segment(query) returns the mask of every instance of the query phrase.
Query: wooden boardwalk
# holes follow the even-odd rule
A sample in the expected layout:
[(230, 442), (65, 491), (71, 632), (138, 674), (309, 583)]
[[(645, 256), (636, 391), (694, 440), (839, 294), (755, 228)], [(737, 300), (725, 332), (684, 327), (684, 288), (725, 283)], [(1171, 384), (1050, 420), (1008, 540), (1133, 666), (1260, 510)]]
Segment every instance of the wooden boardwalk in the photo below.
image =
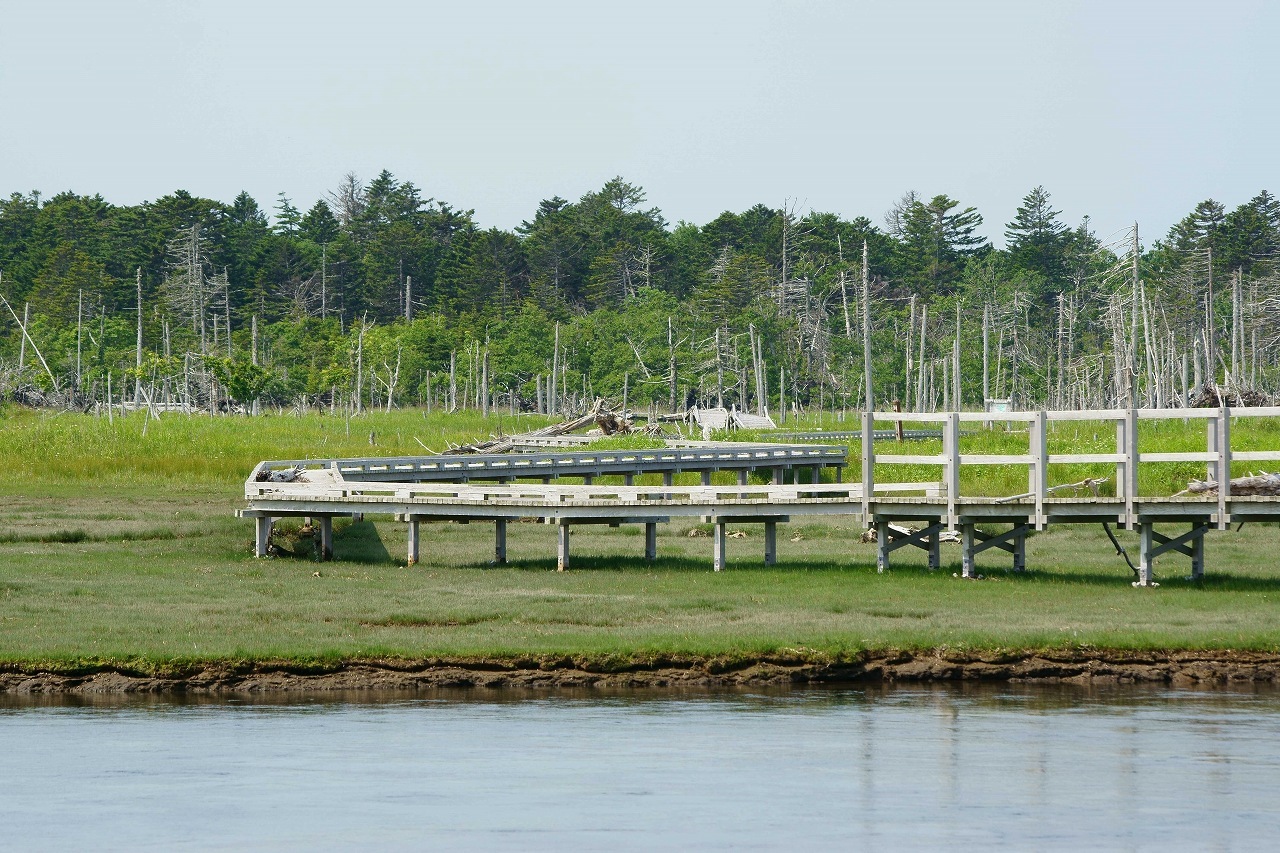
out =
[[(765, 529), (764, 562), (776, 561), (776, 525), (802, 515), (855, 515), (876, 532), (878, 568), (888, 569), (891, 553), (905, 546), (925, 549), (932, 569), (940, 566), (940, 535), (947, 529), (960, 533), (964, 576), (975, 576), (977, 555), (994, 548), (1012, 554), (1014, 569), (1024, 569), (1026, 536), (1054, 524), (1110, 523), (1140, 532), (1139, 586), (1154, 585), (1153, 560), (1165, 552), (1190, 557), (1192, 578), (1203, 576), (1205, 532), (1245, 521), (1280, 521), (1280, 497), (1231, 496), (1225, 486), (1212, 495), (1187, 497), (1138, 495), (1139, 465), (1174, 462), (1203, 463), (1207, 480), (1229, 485), (1232, 462), (1280, 461), (1280, 449), (1232, 451), (1230, 430), (1234, 418), (1280, 417), (1280, 407), (1005, 413), (863, 414), (863, 434), (875, 434), (874, 423), (894, 420), (941, 424), (944, 449), (935, 455), (877, 453), (876, 441), (863, 444), (859, 483), (820, 482), (821, 467), (844, 465), (844, 448), (817, 448), (823, 452), (809, 456), (794, 446), (720, 445), (652, 451), (541, 453), (537, 465), (521, 466), (518, 454), (506, 454), (506, 468), (484, 459), (484, 467), (466, 469), (467, 457), (426, 457), (389, 460), (338, 460), (260, 463), (246, 484), (247, 507), (238, 514), (257, 519), (256, 554), (266, 555), (273, 518), (303, 516), (320, 519), (322, 555), (332, 554), (332, 517), (385, 513), (409, 525), (408, 560), (416, 563), (422, 554), (421, 523), (436, 521), (492, 521), (495, 525), (494, 560), (506, 561), (506, 523), (521, 518), (537, 518), (559, 526), (557, 566), (568, 567), (570, 524), (645, 524), (645, 555), (656, 558), (656, 526), (677, 516), (712, 522), (713, 568), (724, 569), (726, 523), (761, 523)], [(1139, 420), (1196, 419), (1206, 423), (1205, 451), (1143, 453), (1138, 441)], [(1027, 423), (1028, 453), (998, 454), (960, 453), (961, 424), (992, 420)], [(1115, 424), (1114, 452), (1049, 454), (1048, 425), (1064, 420)], [(1049, 466), (1075, 463), (1114, 466), (1114, 496), (1054, 497)], [(993, 465), (1026, 467), (1027, 493), (1000, 499), (961, 493), (960, 469)], [(875, 479), (876, 465), (934, 465), (943, 475), (938, 482), (886, 482)], [(295, 482), (262, 481), (263, 474), (289, 465), (307, 469)], [(673, 473), (701, 471), (701, 486), (673, 486)], [(710, 485), (713, 470), (736, 470), (736, 485)], [(560, 475), (583, 477), (583, 485), (520, 482), (526, 478), (548, 481)], [(663, 484), (635, 485), (636, 475), (663, 473)], [(1155, 525), (1182, 525), (1186, 530), (1170, 537)], [(748, 473), (770, 477), (768, 484), (750, 484)], [(807, 483), (795, 472), (812, 469)], [(610, 475), (622, 483), (594, 481)], [(902, 532), (905, 521), (921, 529)], [(485, 479), (494, 483), (458, 482)]]

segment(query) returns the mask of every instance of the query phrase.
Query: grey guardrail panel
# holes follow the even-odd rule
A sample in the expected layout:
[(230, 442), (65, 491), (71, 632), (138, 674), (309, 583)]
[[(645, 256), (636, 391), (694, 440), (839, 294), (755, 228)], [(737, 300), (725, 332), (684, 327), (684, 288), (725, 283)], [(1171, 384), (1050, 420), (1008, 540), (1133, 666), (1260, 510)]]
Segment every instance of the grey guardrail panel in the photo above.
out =
[(742, 444), (711, 448), (665, 448), (646, 450), (570, 451), (331, 459), (271, 460), (261, 463), (260, 470), (275, 470), (293, 467), (310, 468), (336, 468), (347, 479), (357, 479), (415, 482), (455, 480), (461, 478), (541, 477), (753, 469), (847, 465), (848, 447), (840, 445), (818, 445)]

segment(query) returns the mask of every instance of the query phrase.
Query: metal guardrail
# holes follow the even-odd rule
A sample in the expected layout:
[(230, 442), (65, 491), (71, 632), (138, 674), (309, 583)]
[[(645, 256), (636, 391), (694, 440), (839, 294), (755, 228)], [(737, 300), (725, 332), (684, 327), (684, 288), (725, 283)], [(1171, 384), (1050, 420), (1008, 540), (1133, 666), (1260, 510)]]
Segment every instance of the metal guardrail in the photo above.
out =
[(843, 466), (847, 464), (848, 448), (837, 445), (720, 444), (715, 446), (674, 447), (646, 450), (570, 451), (337, 459), (272, 460), (261, 462), (255, 472), (295, 468), (335, 468), (347, 479), (411, 482), (442, 481), (476, 478), (533, 478), (567, 476), (593, 476), (719, 470)]
[[(790, 441), (847, 441), (862, 440), (862, 430), (850, 431), (821, 431), (780, 433), (776, 434), (778, 438)], [(943, 430), (904, 430), (903, 435), (904, 440), (941, 440), (943, 436)], [(878, 429), (872, 431), (873, 439), (877, 441), (892, 440), (897, 438), (897, 432), (893, 429)]]

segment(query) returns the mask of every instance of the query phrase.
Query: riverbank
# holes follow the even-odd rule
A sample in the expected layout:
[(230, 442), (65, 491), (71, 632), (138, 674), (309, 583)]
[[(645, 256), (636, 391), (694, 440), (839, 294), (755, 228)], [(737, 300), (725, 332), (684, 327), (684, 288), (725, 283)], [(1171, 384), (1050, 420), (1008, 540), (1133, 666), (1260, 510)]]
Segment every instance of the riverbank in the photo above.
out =
[(1280, 653), (1237, 651), (1204, 651), (1051, 650), (974, 653), (937, 649), (914, 652), (895, 650), (870, 651), (840, 659), (801, 654), (737, 658), (680, 656), (578, 659), (563, 657), (530, 658), (353, 660), (312, 665), (277, 662), (196, 662), (149, 672), (118, 665), (83, 665), (65, 669), (15, 665), (0, 668), (0, 693), (17, 695), (46, 694), (221, 694), (388, 690), (408, 691), (447, 688), (505, 689), (730, 687), (760, 685), (832, 685), (870, 683), (972, 682), (1202, 685), (1280, 683)]

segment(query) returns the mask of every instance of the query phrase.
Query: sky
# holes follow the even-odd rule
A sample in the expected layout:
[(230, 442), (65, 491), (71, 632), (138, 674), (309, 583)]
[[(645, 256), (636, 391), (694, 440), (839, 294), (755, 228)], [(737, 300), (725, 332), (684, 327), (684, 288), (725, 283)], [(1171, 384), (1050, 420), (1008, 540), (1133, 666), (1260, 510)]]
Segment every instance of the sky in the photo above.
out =
[(1103, 242), (1137, 220), (1147, 245), (1207, 197), (1234, 208), (1264, 189), (1280, 194), (1277, 165), (1280, 3), (1252, 0), (1204, 2), (944, 2), (515, 2), (79, 2), (0, 0), (0, 193), (72, 191), (130, 205), (181, 190), (228, 202), (244, 189), (270, 210), (282, 191), (303, 211), (352, 172), (366, 181), (386, 169), (430, 196), (474, 212), (481, 227), (515, 228), (552, 195), (576, 199), (618, 175), (641, 187), (670, 222), (706, 223), (725, 210), (740, 211), (758, 203), (882, 220), (885, 212), (909, 189), (928, 197), (944, 193), (984, 215), (983, 234), (1001, 246), (1004, 228), (1029, 190), (1042, 184), (1069, 225), (1087, 215)]

